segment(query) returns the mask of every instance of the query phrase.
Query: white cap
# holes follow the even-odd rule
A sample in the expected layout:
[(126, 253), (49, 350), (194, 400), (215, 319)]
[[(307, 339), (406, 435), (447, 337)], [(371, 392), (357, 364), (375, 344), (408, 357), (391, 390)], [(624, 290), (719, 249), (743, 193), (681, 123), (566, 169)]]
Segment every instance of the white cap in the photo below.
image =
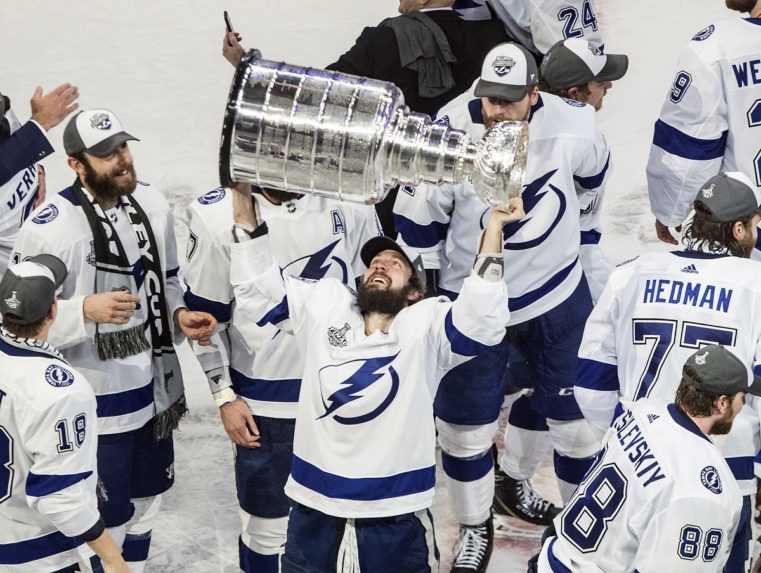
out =
[(63, 138), (65, 152), (69, 155), (85, 151), (93, 156), (104, 157), (110, 155), (114, 150), (125, 142), (131, 140), (140, 141), (125, 131), (116, 115), (111, 111), (103, 109), (82, 110), (71, 118), (65, 128)]
[(474, 93), (476, 97), (493, 97), (513, 102), (522, 100), (528, 92), (530, 87), (538, 84), (538, 72), (536, 62), (533, 55), (520, 45), (513, 43), (504, 43), (495, 47), (486, 55), (484, 59), (480, 78), (476, 85)]

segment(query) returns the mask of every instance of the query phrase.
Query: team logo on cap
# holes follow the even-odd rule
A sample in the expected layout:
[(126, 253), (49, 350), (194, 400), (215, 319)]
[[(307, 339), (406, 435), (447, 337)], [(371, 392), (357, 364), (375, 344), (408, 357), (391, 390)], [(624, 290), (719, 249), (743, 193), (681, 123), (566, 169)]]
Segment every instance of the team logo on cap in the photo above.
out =
[(15, 311), (19, 306), (22, 302), (17, 297), (17, 291), (13, 290), (10, 297), (5, 299), (5, 303), (10, 309)]
[(715, 188), (715, 184), (711, 184), (710, 186), (703, 189), (702, 191), (702, 195), (705, 199), (709, 199), (713, 197)]
[(707, 357), (707, 353), (703, 353), (705, 354), (699, 354), (695, 356), (695, 363), (698, 365), (702, 366), (706, 364)]
[(513, 68), (516, 64), (516, 62), (513, 58), (505, 56), (497, 56), (495, 60), (492, 65), (493, 69), (497, 76), (503, 77), (509, 73)]
[(717, 495), (723, 492), (722, 486), (718, 471), (714, 466), (706, 466), (701, 472), (701, 482), (708, 490)]
[(42, 209), (36, 216), (32, 218), (32, 222), (39, 224), (44, 224), (48, 223), (52, 221), (58, 216), (59, 212), (58, 208), (54, 204), (50, 204)]
[(47, 366), (45, 373), (45, 379), (51, 386), (58, 387), (65, 387), (69, 386), (73, 383), (74, 379), (72, 372), (62, 366), (54, 365)]
[(104, 130), (110, 130), (112, 126), (112, 122), (110, 116), (106, 113), (96, 113), (90, 120), (90, 124), (93, 129)]
[(224, 198), (226, 193), (224, 187), (220, 187), (210, 191), (198, 198), (198, 202), (203, 205), (207, 205), (215, 203), (220, 201)]

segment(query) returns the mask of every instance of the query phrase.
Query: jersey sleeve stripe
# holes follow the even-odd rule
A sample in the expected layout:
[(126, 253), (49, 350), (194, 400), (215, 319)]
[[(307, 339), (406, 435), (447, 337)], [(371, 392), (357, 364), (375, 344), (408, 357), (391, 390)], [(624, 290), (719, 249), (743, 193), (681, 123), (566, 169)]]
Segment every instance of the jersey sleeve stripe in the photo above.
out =
[(577, 184), (587, 190), (594, 190), (602, 185), (610, 164), (610, 153), (608, 153), (608, 157), (602, 170), (596, 175), (585, 177), (574, 175), (574, 179)]
[(231, 368), (230, 375), (234, 390), (237, 395), (253, 400), (268, 402), (298, 402), (301, 382), (301, 379), (282, 379), (270, 380), (249, 378), (236, 370)]
[(213, 315), (219, 323), (226, 323), (231, 320), (232, 308), (232, 304), (215, 301), (202, 297), (193, 293), (188, 286), (184, 295), (184, 300), (189, 310), (207, 312)]
[(18, 565), (35, 561), (74, 549), (80, 545), (82, 541), (72, 538), (70, 538), (57, 531), (41, 537), (10, 543), (0, 544), (0, 565)]
[(692, 160), (711, 160), (723, 157), (728, 135), (727, 130), (717, 139), (701, 139), (690, 136), (659, 119), (655, 125), (653, 141), (654, 145), (673, 155)]
[(427, 225), (423, 225), (415, 222), (399, 214), (394, 214), (394, 222), (397, 230), (406, 244), (414, 248), (427, 248), (436, 246), (439, 242), (446, 239), (449, 224), (440, 222), (434, 221)]
[(750, 480), (754, 478), (754, 457), (750, 456), (743, 456), (737, 457), (726, 458), (726, 462), (735, 478), (738, 480)]
[(580, 238), (580, 245), (596, 245), (600, 243), (601, 237), (601, 233), (592, 229), (587, 231), (581, 231)]
[(276, 325), (281, 322), (289, 318), (288, 296), (285, 296), (277, 305), (270, 310), (257, 322), (257, 326), (262, 327), (268, 324)]
[(577, 378), (576, 385), (583, 388), (601, 391), (618, 391), (620, 388), (619, 383), (617, 366), (588, 359), (579, 358), (579, 362), (577, 370)]
[(572, 573), (572, 571), (563, 564), (554, 554), (553, 547), (555, 543), (556, 539), (553, 539), (550, 543), (547, 552), (547, 560), (549, 564), (550, 568), (553, 573)]
[(92, 471), (74, 474), (52, 475), (37, 474), (30, 472), (27, 477), (26, 484), (26, 495), (32, 497), (42, 497), (60, 491), (88, 478), (92, 475)]
[(483, 344), (467, 336), (456, 327), (454, 323), (451, 308), (445, 318), (445, 333), (449, 342), (453, 352), (462, 356), (476, 356), (498, 345), (491, 346)]
[(428, 467), (409, 471), (389, 476), (368, 478), (350, 478), (326, 472), (295, 455), (293, 456), (291, 477), (301, 485), (320, 494), (331, 498), (364, 501), (374, 501), (393, 498), (425, 492), (433, 488), (435, 484), (435, 465)]

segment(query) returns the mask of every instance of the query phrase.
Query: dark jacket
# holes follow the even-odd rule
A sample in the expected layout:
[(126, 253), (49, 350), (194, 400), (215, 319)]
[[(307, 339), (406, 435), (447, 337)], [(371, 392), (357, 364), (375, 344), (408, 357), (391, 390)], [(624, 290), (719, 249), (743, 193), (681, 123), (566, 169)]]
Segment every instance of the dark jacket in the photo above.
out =
[(503, 25), (498, 21), (467, 21), (460, 19), (453, 10), (433, 10), (424, 13), (442, 27), (457, 62), (452, 65), (456, 87), (434, 98), (421, 98), (418, 94), (418, 77), (415, 71), (401, 67), (398, 45), (394, 32), (390, 26), (368, 27), (364, 29), (352, 48), (326, 69), (392, 82), (400, 88), (410, 109), (433, 116), (443, 106), (462, 92), (466, 91), (480, 74), (483, 57), (497, 44), (509, 41)]
[[(485, 56), (495, 45), (509, 41), (502, 23), (498, 20), (468, 21), (461, 19), (453, 10), (433, 10), (424, 13), (442, 28), (457, 61), (451, 65), (456, 87), (433, 98), (421, 98), (418, 93), (418, 72), (401, 67), (399, 49), (394, 31), (388, 26), (366, 27), (356, 41), (354, 46), (326, 69), (392, 82), (400, 88), (411, 110), (432, 116), (447, 103), (468, 89), (480, 74), (482, 62)], [(376, 208), (384, 233), (395, 238), (392, 210), (397, 191), (395, 188)]]

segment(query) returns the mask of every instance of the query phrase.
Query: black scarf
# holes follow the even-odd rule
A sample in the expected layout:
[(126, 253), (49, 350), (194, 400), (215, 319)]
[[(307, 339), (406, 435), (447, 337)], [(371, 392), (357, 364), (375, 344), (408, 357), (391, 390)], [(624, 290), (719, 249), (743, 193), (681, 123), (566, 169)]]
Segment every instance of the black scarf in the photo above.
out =
[[(96, 323), (95, 343), (101, 360), (131, 356), (151, 349), (156, 377), (154, 381), (154, 396), (158, 417), (155, 426), (158, 437), (163, 437), (176, 428), (180, 418), (187, 411), (181, 372), (173, 344), (173, 327), (166, 299), (166, 289), (158, 245), (146, 214), (132, 195), (120, 195), (117, 203), (127, 215), (137, 238), (140, 258), (134, 265), (130, 264), (122, 243), (111, 222), (97, 202), (82, 189), (78, 179), (72, 189), (86, 217), (93, 236), (96, 273), (95, 293), (126, 289), (135, 295), (144, 287), (147, 301), (146, 309), (138, 308), (127, 325)], [(150, 343), (144, 334), (147, 329), (150, 334)]]

